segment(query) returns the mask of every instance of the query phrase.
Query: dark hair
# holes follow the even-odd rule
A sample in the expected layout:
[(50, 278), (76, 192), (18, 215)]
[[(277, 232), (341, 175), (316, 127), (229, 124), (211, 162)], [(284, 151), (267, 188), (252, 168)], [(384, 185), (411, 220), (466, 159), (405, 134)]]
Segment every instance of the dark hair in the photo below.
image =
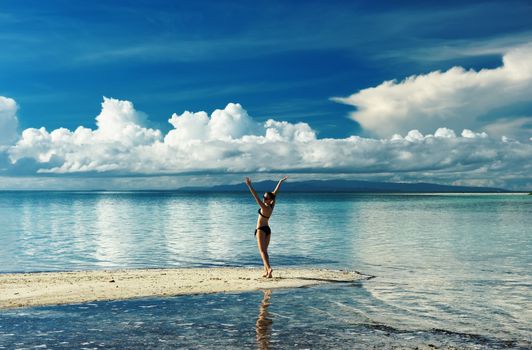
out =
[[(274, 205), (275, 201), (275, 197), (276, 197), (274, 193), (270, 192), (266, 192), (266, 194), (269, 198), (273, 199), (274, 203), (272, 203), (272, 208)], [(264, 197), (266, 197), (265, 195)]]
[(274, 193), (272, 192), (266, 192), (266, 194), (274, 200), (275, 200), (275, 196), (276, 197)]

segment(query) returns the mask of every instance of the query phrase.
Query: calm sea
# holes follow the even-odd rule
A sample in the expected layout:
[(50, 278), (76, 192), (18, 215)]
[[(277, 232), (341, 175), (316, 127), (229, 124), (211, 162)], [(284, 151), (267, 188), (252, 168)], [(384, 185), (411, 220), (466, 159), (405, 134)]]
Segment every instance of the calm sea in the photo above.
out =
[[(270, 223), (273, 231), (270, 252), (272, 266), (304, 266), (350, 269), (374, 276), (371, 280), (349, 285), (330, 285), (303, 289), (161, 298), (4, 310), (0, 312), (0, 348), (115, 348), (119, 349), (172, 348), (388, 348), (405, 347), (493, 349), (491, 348), (532, 348), (532, 195), (448, 195), (310, 194), (281, 193)], [(56, 271), (124, 268), (214, 266), (261, 266), (253, 234), (257, 207), (248, 193), (195, 193), (141, 192), (116, 193), (104, 192), (0, 192), (0, 272)]]

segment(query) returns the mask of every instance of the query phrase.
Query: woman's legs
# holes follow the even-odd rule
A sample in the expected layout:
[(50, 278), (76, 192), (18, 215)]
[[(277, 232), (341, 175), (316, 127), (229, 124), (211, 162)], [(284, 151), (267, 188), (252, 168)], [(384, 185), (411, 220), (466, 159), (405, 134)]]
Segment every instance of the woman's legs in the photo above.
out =
[[(271, 234), (267, 234), (269, 235), (266, 235), (266, 251), (267, 251), (270, 241)], [(266, 278), (272, 278), (272, 274), (273, 270), (270, 265)], [(268, 266), (269, 264), (269, 254), (268, 256)]]
[(270, 235), (268, 235), (264, 232), (261, 230), (257, 230), (257, 239), (258, 247), (261, 257), (262, 258), (265, 270), (265, 275), (264, 273), (263, 277), (271, 278), (273, 269), (272, 271), (269, 261), (269, 256), (267, 250), (269, 243), (270, 239)]

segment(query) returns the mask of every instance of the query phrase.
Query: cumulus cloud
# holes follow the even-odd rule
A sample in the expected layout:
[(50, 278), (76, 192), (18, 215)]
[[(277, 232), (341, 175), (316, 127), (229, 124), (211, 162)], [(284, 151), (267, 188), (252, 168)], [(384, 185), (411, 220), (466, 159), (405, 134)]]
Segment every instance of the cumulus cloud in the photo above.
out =
[[(125, 169), (127, 162), (136, 160), (130, 157), (132, 150), (136, 150), (143, 146), (150, 145), (161, 139), (161, 131), (147, 128), (142, 125), (147, 119), (144, 114), (135, 110), (131, 102), (104, 98), (101, 113), (95, 118), (98, 128), (94, 130), (80, 126), (74, 132), (64, 128), (60, 128), (49, 132), (43, 127), (39, 129), (31, 128), (25, 129), (15, 146), (10, 148), (8, 152), (13, 163), (24, 158), (31, 158), (41, 163), (61, 163), (59, 167), (51, 169), (42, 168), (39, 172), (55, 172), (62, 173), (96, 171), (100, 172)], [(135, 169), (136, 163), (128, 165), (131, 170)]]
[(491, 137), (485, 132), (475, 132), (467, 129), (458, 134), (450, 128), (437, 128), (433, 134), (425, 134), (415, 129), (401, 135), (395, 134), (388, 138), (377, 139), (354, 136), (342, 139), (318, 138), (316, 132), (306, 123), (292, 123), (270, 119), (263, 123), (256, 122), (240, 104), (229, 103), (224, 109), (215, 110), (210, 116), (205, 112), (185, 112), (180, 115), (175, 114), (168, 120), (174, 128), (164, 135), (158, 130), (148, 128), (146, 115), (136, 110), (131, 102), (104, 98), (101, 112), (96, 118), (97, 126), (94, 130), (80, 126), (74, 131), (62, 128), (50, 131), (44, 128), (24, 130), (19, 140), (8, 151), (11, 162), (16, 163), (29, 158), (42, 165), (37, 172), (54, 174), (95, 173), (150, 175), (181, 174), (194, 173), (283, 172), (373, 174), (403, 174), (407, 177), (413, 174), (428, 182), (432, 176), (441, 178), (449, 174), (451, 181), (461, 177), (476, 183), (489, 183), (493, 179), (511, 175), (514, 179), (528, 178), (532, 162), (532, 143)]
[(18, 108), (15, 100), (6, 97), (0, 96), (0, 150), (6, 145), (10, 144), (17, 138), (17, 134), (18, 120), (16, 114)]
[[(63, 128), (56, 129), (50, 132), (44, 128), (30, 128), (23, 131), (20, 139), (9, 151), (10, 160), (14, 163), (25, 158), (31, 158), (43, 164), (40, 173), (109, 172), (113, 171), (125, 173), (177, 173), (191, 171), (212, 170), (216, 171), (231, 170), (254, 169), (254, 163), (245, 160), (254, 150), (252, 146), (266, 142), (286, 142), (306, 140), (315, 138), (315, 134), (308, 125), (303, 123), (293, 124), (271, 120), (262, 125), (254, 121), (240, 104), (229, 103), (224, 109), (215, 110), (210, 117), (204, 112), (193, 113), (187, 111), (180, 115), (174, 114), (168, 121), (175, 127), (163, 137), (160, 131), (145, 127), (147, 119), (145, 114), (135, 110), (131, 102), (104, 98), (101, 112), (96, 118), (97, 129), (93, 130), (81, 126), (73, 131)], [(49, 166), (59, 162), (60, 166)]]
[[(519, 102), (529, 102), (532, 95), (532, 43), (509, 51), (502, 57), (503, 65), (495, 69), (467, 70), (461, 67), (454, 67), (444, 72), (436, 71), (427, 74), (411, 76), (402, 81), (386, 81), (375, 87), (364, 89), (345, 98), (333, 98), (335, 101), (355, 106), (356, 110), (349, 115), (364, 128), (381, 137), (388, 137), (395, 133), (405, 133), (415, 128), (423, 132), (431, 132), (441, 126), (457, 130), (461, 130), (465, 128), (477, 130), (487, 130), (499, 135), (503, 130), (497, 130), (495, 126), (503, 124), (492, 123), (490, 129), (482, 117), (492, 112)], [(506, 123), (504, 128), (505, 136), (511, 137), (521, 133), (519, 127), (509, 128), (510, 124)]]
[(260, 131), (260, 127), (258, 123), (254, 122), (245, 109), (239, 104), (229, 103), (224, 110), (216, 109), (209, 118), (206, 112), (201, 112), (195, 113), (187, 111), (180, 115), (174, 113), (168, 122), (173, 125), (175, 129), (170, 131), (165, 138), (165, 142), (172, 144), (176, 144), (180, 142), (195, 140), (209, 141), (218, 140), (225, 141), (242, 137), (246, 135), (255, 135)]

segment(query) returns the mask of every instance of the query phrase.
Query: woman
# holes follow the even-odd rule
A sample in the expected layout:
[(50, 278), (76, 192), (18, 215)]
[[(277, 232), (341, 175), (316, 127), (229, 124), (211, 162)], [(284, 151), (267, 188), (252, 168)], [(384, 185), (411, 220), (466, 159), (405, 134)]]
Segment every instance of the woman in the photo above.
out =
[(261, 201), (251, 184), (249, 177), (246, 177), (246, 183), (251, 193), (260, 207), (258, 211), (259, 216), (258, 217), (255, 233), (257, 240), (259, 251), (264, 264), (265, 272), (262, 277), (272, 278), (272, 273), (273, 271), (270, 265), (267, 250), (270, 241), (271, 231), (268, 222), (272, 214), (275, 203), (275, 197), (281, 185), (288, 177), (283, 177), (278, 183), (273, 192), (266, 192), (263, 197), (263, 201)]

